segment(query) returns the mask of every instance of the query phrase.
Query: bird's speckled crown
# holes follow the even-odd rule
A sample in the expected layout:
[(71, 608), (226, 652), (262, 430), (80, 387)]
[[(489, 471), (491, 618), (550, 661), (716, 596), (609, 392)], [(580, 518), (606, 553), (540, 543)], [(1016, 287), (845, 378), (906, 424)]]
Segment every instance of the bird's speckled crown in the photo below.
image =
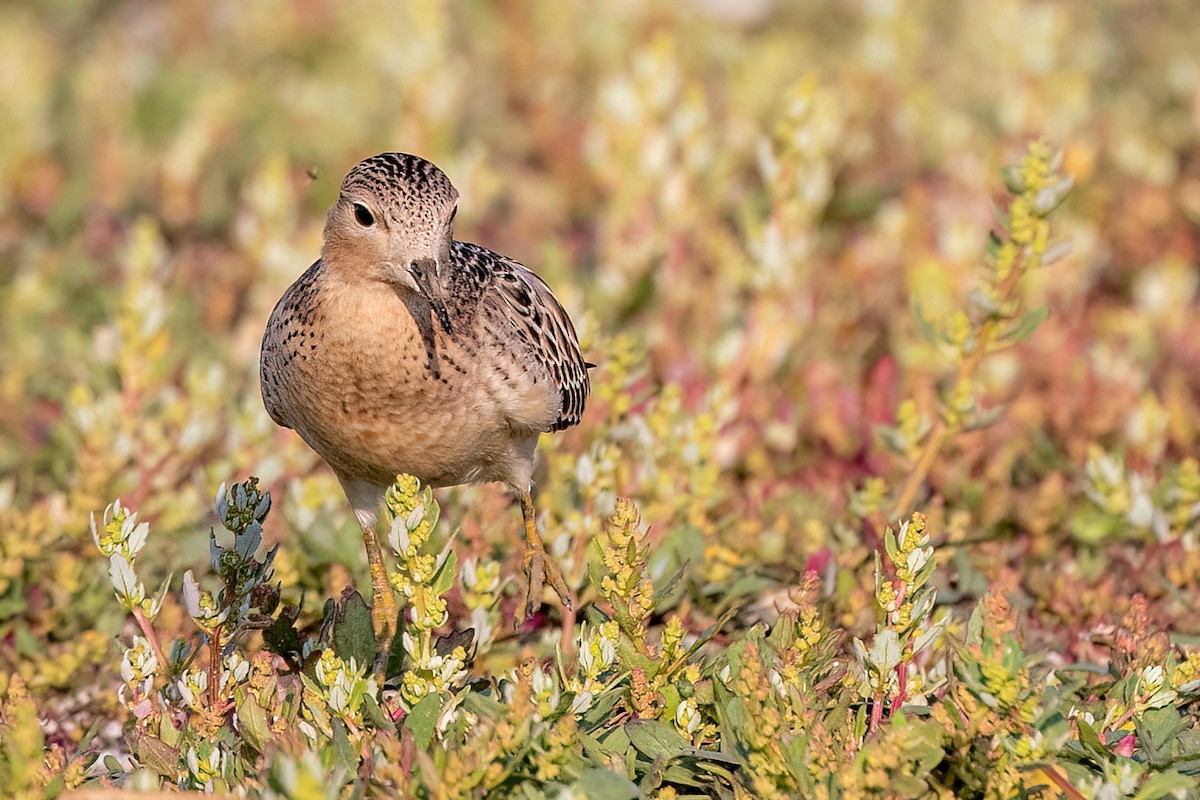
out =
[(421, 218), (434, 208), (439, 210), (453, 205), (458, 197), (457, 191), (445, 173), (433, 163), (414, 155), (395, 152), (387, 152), (366, 159), (353, 168), (344, 179), (341, 186), (341, 195), (351, 198), (363, 190), (385, 205), (384, 210), (392, 219), (403, 222)]

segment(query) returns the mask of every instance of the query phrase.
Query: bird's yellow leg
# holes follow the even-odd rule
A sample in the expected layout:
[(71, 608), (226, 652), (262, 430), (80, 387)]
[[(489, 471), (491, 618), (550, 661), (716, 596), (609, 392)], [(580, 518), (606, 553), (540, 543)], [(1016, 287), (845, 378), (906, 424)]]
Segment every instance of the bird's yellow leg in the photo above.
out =
[(395, 632), (398, 611), (393, 591), (389, 581), (383, 559), (382, 552), (374, 526), (363, 525), (363, 537), (370, 568), (373, 588), (372, 618), (375, 635), (386, 653), (390, 648), (391, 639)]
[(537, 530), (536, 521), (536, 511), (530, 491), (520, 493), (525, 535), (525, 548), (524, 561), (528, 590), (524, 607), (524, 617), (529, 619), (540, 607), (544, 585), (547, 581), (558, 596), (565, 610), (569, 611), (574, 608), (575, 598), (565, 581), (560, 567), (546, 552)]

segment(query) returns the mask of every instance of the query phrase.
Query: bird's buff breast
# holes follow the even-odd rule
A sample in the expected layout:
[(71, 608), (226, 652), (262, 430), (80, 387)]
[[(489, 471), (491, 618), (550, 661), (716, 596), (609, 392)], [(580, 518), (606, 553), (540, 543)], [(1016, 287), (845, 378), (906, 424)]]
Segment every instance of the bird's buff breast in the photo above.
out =
[(471, 361), (445, 333), (428, 324), (423, 331), (414, 310), (386, 289), (322, 296), (316, 336), (302, 337), (306, 344), (280, 368), (279, 382), (287, 395), (286, 421), (341, 475), (387, 484), (399, 473), (409, 473), (434, 486), (504, 478), (493, 474), (488, 465), (505, 461), (506, 421), (487, 395), (476, 391)]

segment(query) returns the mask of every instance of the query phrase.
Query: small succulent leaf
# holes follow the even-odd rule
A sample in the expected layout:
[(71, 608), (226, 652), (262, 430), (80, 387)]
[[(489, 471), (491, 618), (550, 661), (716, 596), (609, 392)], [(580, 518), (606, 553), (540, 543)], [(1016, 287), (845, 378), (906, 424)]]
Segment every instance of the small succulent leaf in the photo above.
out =
[(1134, 800), (1161, 800), (1168, 797), (1177, 796), (1183, 796), (1183, 793), (1196, 789), (1200, 783), (1194, 778), (1172, 769), (1153, 774), (1142, 786), (1136, 795), (1134, 795)]
[(443, 698), (438, 692), (423, 697), (411, 710), (405, 718), (403, 726), (412, 732), (418, 750), (426, 750), (432, 741), (435, 732), (437, 719), (440, 713)]
[(370, 611), (361, 594), (355, 591), (344, 598), (335, 611), (331, 643), (338, 656), (346, 660), (353, 658), (360, 664), (370, 664), (374, 661), (376, 641)]
[(693, 749), (675, 729), (663, 722), (648, 719), (632, 721), (623, 726), (633, 746), (644, 755), (652, 759), (662, 758), (671, 759), (688, 753)]
[(583, 771), (573, 787), (579, 790), (587, 800), (637, 800), (645, 796), (641, 789), (635, 784), (623, 776), (603, 767), (594, 767)]
[(1007, 342), (1013, 343), (1027, 340), (1049, 316), (1049, 306), (1042, 306), (1026, 312), (1018, 322), (1003, 335), (1002, 339)]

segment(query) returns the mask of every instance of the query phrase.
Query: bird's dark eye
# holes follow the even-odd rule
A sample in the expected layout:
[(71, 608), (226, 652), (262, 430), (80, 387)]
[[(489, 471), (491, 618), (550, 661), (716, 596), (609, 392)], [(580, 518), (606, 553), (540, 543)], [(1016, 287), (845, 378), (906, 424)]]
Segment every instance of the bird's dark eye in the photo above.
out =
[(362, 227), (369, 227), (375, 224), (375, 219), (367, 207), (359, 203), (354, 203), (353, 206), (355, 219)]

